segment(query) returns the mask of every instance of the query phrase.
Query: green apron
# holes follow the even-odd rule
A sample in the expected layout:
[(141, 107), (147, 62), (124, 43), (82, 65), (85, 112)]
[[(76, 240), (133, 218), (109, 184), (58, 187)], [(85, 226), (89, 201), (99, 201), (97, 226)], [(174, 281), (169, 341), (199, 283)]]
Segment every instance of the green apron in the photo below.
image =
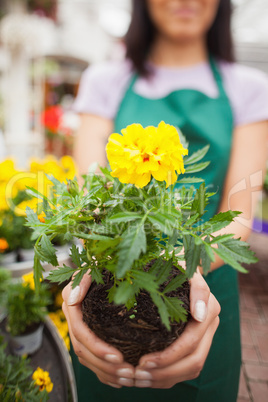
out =
[[(164, 402), (236, 402), (238, 389), (241, 359), (238, 291), (237, 274), (230, 266), (224, 265), (210, 274), (205, 278), (211, 290), (221, 305), (220, 324), (215, 334), (211, 348), (203, 370), (197, 379), (177, 384), (173, 388), (165, 390), (159, 389), (151, 389), (127, 388), (115, 389), (102, 384), (92, 372), (80, 364), (74, 355), (73, 360), (77, 383), (79, 402)], [(149, 99), (136, 94), (132, 89), (138, 77), (134, 76), (120, 106), (115, 122), (115, 132), (119, 133), (122, 128), (133, 123), (140, 123), (144, 126), (152, 125), (157, 126), (162, 119), (169, 124), (179, 127), (189, 143), (189, 154), (210, 143), (210, 148), (205, 160), (211, 161), (210, 165), (200, 174), (212, 191), (217, 191), (207, 208), (206, 219), (215, 214), (218, 209), (229, 161), (232, 140), (233, 124), (233, 118), (230, 104), (224, 89), (219, 71), (213, 60), (210, 60), (211, 67), (219, 92), (218, 98), (211, 98), (198, 91), (189, 89), (177, 90), (160, 99)]]

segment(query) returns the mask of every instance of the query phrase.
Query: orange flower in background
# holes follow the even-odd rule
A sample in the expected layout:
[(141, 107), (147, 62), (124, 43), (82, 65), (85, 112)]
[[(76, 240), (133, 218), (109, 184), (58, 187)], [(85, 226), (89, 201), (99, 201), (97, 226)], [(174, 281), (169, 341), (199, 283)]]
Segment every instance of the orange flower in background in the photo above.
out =
[(6, 239), (2, 238), (0, 238), (0, 253), (4, 253), (9, 247), (8, 242), (7, 243)]

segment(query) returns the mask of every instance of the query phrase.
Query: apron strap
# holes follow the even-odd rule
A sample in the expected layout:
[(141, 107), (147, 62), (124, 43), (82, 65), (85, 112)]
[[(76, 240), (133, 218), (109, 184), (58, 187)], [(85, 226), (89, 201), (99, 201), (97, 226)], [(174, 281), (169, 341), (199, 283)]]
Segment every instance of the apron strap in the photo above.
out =
[(209, 61), (213, 75), (217, 85), (219, 92), (220, 97), (228, 98), (225, 90), (223, 84), (223, 82), (221, 74), (214, 58), (210, 55), (209, 60)]

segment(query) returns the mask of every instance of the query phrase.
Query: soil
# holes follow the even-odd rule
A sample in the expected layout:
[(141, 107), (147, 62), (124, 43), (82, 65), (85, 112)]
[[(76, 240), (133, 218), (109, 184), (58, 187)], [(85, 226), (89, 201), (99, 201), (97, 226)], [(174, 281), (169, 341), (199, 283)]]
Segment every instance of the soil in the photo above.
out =
[[(187, 322), (172, 322), (170, 332), (162, 323), (157, 308), (153, 303), (149, 295), (146, 291), (142, 291), (137, 297), (137, 305), (134, 313), (133, 309), (127, 310), (125, 306), (109, 303), (107, 296), (107, 292), (113, 284), (110, 274), (107, 271), (104, 285), (93, 283), (90, 288), (82, 304), (83, 320), (88, 326), (99, 338), (112, 345), (122, 352), (125, 361), (137, 367), (140, 358), (145, 354), (163, 350), (177, 339), (181, 335), (185, 328)], [(183, 301), (183, 306), (188, 313), (188, 320), (190, 315), (190, 303), (189, 299), (190, 289), (189, 281), (186, 281), (181, 288), (166, 295), (170, 296), (177, 297)], [(170, 279), (177, 275), (181, 275), (180, 271), (174, 267)]]

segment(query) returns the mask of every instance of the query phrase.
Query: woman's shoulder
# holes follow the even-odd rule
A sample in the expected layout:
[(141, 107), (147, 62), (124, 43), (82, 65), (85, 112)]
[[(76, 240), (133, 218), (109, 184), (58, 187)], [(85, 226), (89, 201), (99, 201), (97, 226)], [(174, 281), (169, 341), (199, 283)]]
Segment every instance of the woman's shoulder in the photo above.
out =
[(109, 118), (113, 118), (115, 114), (123, 94), (132, 74), (132, 68), (130, 62), (126, 60), (114, 61), (98, 63), (88, 67), (83, 73), (80, 82), (78, 94), (73, 106), (74, 110), (80, 113), (87, 113), (96, 114), (102, 117)]
[(233, 108), (236, 125), (242, 125), (268, 119), (268, 77), (264, 72), (252, 67), (250, 67), (236, 63), (219, 62), (219, 65), (222, 75), (225, 87)]

